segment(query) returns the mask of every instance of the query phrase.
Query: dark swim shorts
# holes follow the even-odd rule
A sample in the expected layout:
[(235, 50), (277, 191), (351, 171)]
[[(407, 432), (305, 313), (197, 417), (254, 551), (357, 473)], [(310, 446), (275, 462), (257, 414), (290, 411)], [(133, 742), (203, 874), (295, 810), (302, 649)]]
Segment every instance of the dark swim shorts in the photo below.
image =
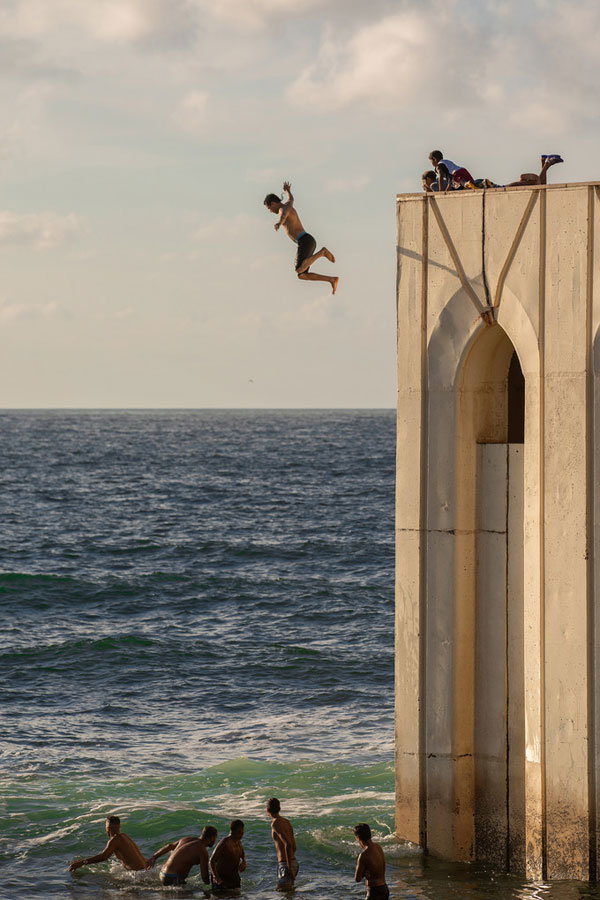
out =
[(281, 862), (278, 862), (277, 869), (277, 888), (289, 887), (293, 886), (294, 880), (298, 873), (299, 869), (299, 865), (297, 860), (294, 857), (290, 862), (292, 870), (291, 873), (285, 863)]
[(368, 887), (366, 895), (365, 900), (388, 900), (389, 896), (389, 889), (386, 883), (383, 885), (376, 885)]
[(235, 890), (241, 887), (241, 880), (239, 874), (234, 881), (230, 882), (222, 882), (218, 884), (211, 877), (211, 882), (212, 892), (215, 894), (221, 894), (230, 892)]
[(183, 885), (187, 882), (185, 878), (176, 873), (169, 873), (161, 871), (159, 876), (161, 883), (165, 886), (176, 886)]
[[(298, 246), (295, 264), (295, 270), (298, 271), (304, 261), (315, 253), (316, 247), (316, 242), (313, 236), (303, 231), (297, 240), (297, 246)], [(304, 270), (309, 272), (309, 269)]]

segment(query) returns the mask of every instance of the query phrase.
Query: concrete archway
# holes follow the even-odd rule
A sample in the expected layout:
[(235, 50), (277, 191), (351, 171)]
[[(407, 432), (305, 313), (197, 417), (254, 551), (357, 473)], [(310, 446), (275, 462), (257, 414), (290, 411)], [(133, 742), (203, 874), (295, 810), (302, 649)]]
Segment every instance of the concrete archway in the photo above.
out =
[[(464, 860), (481, 859), (505, 870), (539, 875), (541, 862), (540, 700), (539, 631), (525, 633), (526, 618), (540, 622), (539, 594), (524, 591), (539, 577), (538, 510), (533, 500), (537, 497), (539, 426), (537, 412), (537, 345), (521, 316), (504, 315), (504, 325), (515, 324), (525, 365), (505, 329), (497, 324), (490, 327), (477, 320), (459, 291), (446, 307), (428, 347), (429, 370), (426, 497), (427, 501), (427, 541), (425, 549), (425, 638), (422, 645), (424, 706), (422, 729), (426, 751), (422, 821), (426, 821), (426, 846), (437, 855)], [(532, 550), (526, 562), (525, 543)], [(525, 483), (530, 491), (525, 505)], [(514, 301), (513, 312), (523, 309)]]

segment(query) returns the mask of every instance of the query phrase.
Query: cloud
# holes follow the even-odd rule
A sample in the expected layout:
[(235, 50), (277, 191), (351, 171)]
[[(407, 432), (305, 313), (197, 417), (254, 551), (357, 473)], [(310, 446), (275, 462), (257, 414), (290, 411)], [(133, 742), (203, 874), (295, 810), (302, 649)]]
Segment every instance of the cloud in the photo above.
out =
[(285, 331), (310, 330), (326, 326), (331, 320), (336, 310), (336, 298), (329, 293), (278, 314), (275, 319), (275, 325)]
[(270, 19), (285, 17), (291, 15), (297, 16), (305, 14), (314, 8), (326, 6), (325, 0), (305, 0), (301, 3), (296, 0), (200, 0), (200, 6), (216, 17), (234, 24), (238, 27), (255, 29), (264, 26)]
[(0, 211), (0, 246), (21, 245), (45, 250), (57, 247), (75, 235), (80, 229), (80, 222), (75, 214), (61, 215), (49, 212), (24, 214), (7, 211)]
[(600, 29), (600, 8), (594, 0), (584, 0), (575, 7), (561, 0), (544, 0), (543, 9), (522, 7), (512, 0), (503, 3), (478, 12), (465, 4), (461, 14), (453, 4), (413, 5), (370, 22), (354, 25), (354, 29), (344, 35), (330, 25), (325, 27), (317, 55), (288, 87), (288, 95), (297, 105), (326, 112), (361, 106), (367, 111), (420, 113), (429, 117), (442, 116), (445, 122), (475, 113), (505, 118), (533, 131), (550, 131), (590, 118), (598, 119), (596, 89), (600, 73), (600, 61), (596, 37)]
[(189, 23), (190, 6), (187, 0), (88, 0), (16, 0), (0, 9), (0, 34), (15, 39), (29, 39), (67, 31), (79, 31), (98, 41), (115, 42), (136, 42), (159, 37), (172, 38), (174, 33), (182, 32)]
[(338, 109), (363, 100), (386, 106), (397, 104), (399, 93), (414, 85), (418, 76), (418, 60), (427, 42), (428, 32), (426, 18), (418, 13), (403, 12), (359, 29), (344, 42), (332, 34), (324, 37), (316, 60), (302, 71), (289, 90), (291, 98), (299, 104), (329, 110)]
[(247, 170), (245, 178), (247, 182), (254, 184), (265, 184), (273, 181), (282, 182), (283, 180), (280, 169), (270, 168), (258, 168)]
[(209, 101), (209, 96), (207, 92), (202, 90), (193, 90), (186, 94), (176, 107), (172, 117), (177, 126), (183, 131), (194, 134), (201, 133), (205, 129), (208, 120), (207, 113)]
[(246, 233), (256, 228), (259, 224), (260, 220), (256, 217), (250, 216), (243, 213), (239, 213), (232, 217), (217, 217), (196, 229), (192, 236), (195, 241), (204, 241), (211, 238), (224, 239), (234, 238)]
[(336, 193), (353, 193), (361, 191), (372, 181), (370, 175), (357, 175), (343, 178), (330, 179), (326, 184), (326, 188), (329, 192)]
[(43, 304), (35, 304), (13, 303), (0, 302), (0, 320), (6, 322), (21, 319), (48, 319), (54, 317), (60, 310), (60, 306), (55, 302), (50, 302)]

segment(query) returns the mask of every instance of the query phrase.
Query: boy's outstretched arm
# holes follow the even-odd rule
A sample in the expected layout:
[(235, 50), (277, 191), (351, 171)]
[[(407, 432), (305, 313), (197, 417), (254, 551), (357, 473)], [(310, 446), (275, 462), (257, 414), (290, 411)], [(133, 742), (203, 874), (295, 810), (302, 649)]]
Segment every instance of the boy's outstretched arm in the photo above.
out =
[(69, 871), (74, 871), (82, 866), (102, 862), (106, 860), (112, 856), (116, 848), (116, 836), (113, 836), (108, 842), (101, 853), (91, 857), (75, 860), (69, 865)]
[(146, 868), (152, 868), (158, 858), (168, 852), (172, 852), (176, 847), (179, 841), (175, 841), (168, 844), (163, 847), (157, 851), (148, 858)]
[(283, 190), (288, 194), (288, 199), (281, 207), (278, 220), (275, 224), (274, 227), (276, 231), (283, 225), (293, 207), (294, 199), (291, 193), (291, 187), (290, 183), (286, 181), (283, 185)]
[(292, 194), (291, 191), (291, 185), (288, 180), (283, 183), (283, 191), (287, 193), (288, 195), (288, 202), (292, 207), (293, 205), (294, 199)]

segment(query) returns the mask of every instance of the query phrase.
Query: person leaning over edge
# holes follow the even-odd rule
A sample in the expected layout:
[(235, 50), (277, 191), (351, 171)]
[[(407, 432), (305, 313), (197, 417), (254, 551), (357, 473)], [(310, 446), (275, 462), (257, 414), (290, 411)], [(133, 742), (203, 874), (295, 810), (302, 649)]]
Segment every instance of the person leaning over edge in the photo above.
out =
[(452, 161), (443, 157), (443, 153), (439, 150), (434, 150), (429, 155), (429, 159), (433, 165), (438, 176), (439, 190), (445, 192), (452, 188), (457, 189), (463, 187), (464, 185), (473, 183), (473, 178), (468, 170), (464, 167), (458, 165)]
[(437, 173), (433, 170), (428, 170), (423, 173), (422, 178), (422, 187), (425, 192), (439, 192), (439, 183), (437, 179)]
[(241, 887), (240, 873), (246, 869), (246, 861), (244, 849), (241, 842), (244, 831), (244, 824), (242, 820), (236, 819), (230, 822), (230, 833), (221, 840), (213, 852), (210, 859), (210, 869), (213, 893), (220, 893)]
[(192, 867), (196, 865), (200, 866), (202, 878), (205, 884), (210, 884), (208, 855), (207, 848), (211, 848), (214, 844), (217, 836), (217, 829), (212, 826), (205, 826), (200, 837), (185, 837), (166, 845), (152, 855), (148, 860), (147, 868), (152, 868), (159, 857), (170, 851), (171, 854), (159, 874), (160, 881), (165, 886), (183, 885)]
[(277, 872), (277, 890), (292, 888), (299, 869), (299, 864), (295, 857), (296, 845), (293, 828), (288, 819), (280, 815), (280, 801), (276, 798), (270, 798), (267, 803), (267, 812), (272, 821), (272, 836), (276, 849), (278, 861)]
[(358, 858), (355, 873), (355, 881), (359, 882), (365, 879), (367, 891), (365, 900), (389, 900), (389, 890), (385, 878), (385, 859), (383, 851), (380, 845), (372, 840), (371, 829), (367, 823), (358, 823), (353, 830), (356, 840), (363, 849)]
[(136, 843), (128, 836), (120, 831), (120, 818), (115, 815), (107, 817), (105, 825), (106, 833), (109, 839), (104, 849), (101, 853), (91, 857), (78, 859), (71, 862), (69, 869), (70, 873), (83, 866), (98, 863), (109, 859), (112, 855), (116, 856), (126, 869), (135, 871), (145, 869), (148, 864)]

